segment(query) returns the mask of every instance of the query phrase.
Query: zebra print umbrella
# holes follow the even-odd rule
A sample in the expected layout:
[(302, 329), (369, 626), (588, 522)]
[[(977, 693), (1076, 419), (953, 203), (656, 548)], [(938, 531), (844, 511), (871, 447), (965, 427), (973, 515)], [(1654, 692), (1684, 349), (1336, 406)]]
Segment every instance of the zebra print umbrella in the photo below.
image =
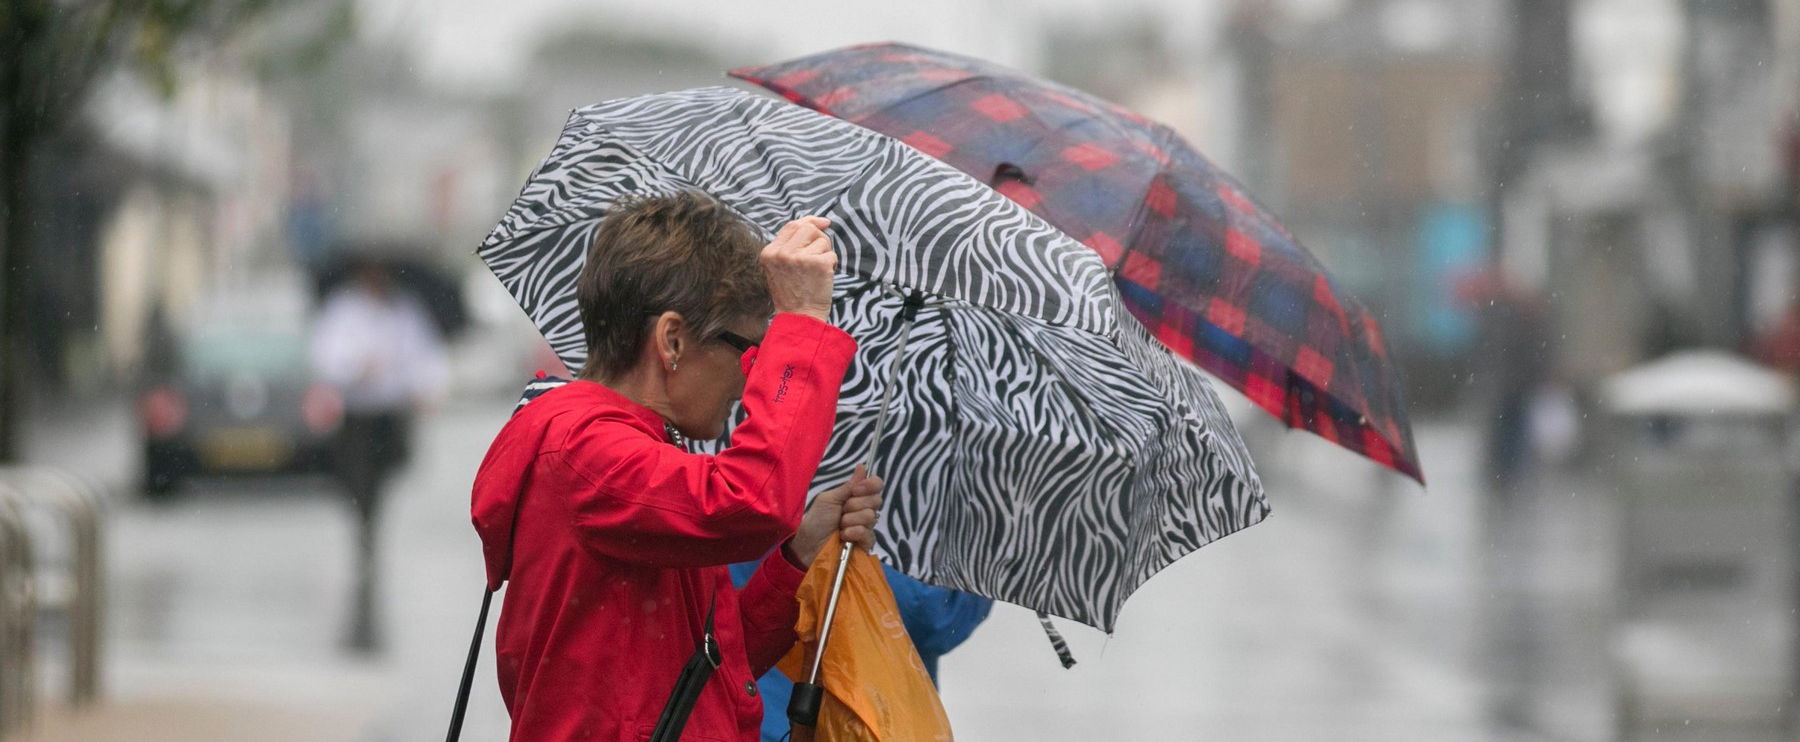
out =
[[(626, 194), (693, 189), (706, 191), (767, 231), (803, 214), (826, 215), (841, 264), (831, 321), (854, 336), (861, 347), (842, 391), (834, 437), (814, 485), (819, 489), (842, 482), (870, 448), (886, 384), (895, 384), (875, 471), (887, 481), (888, 505), (878, 532), (878, 549), (900, 570), (924, 581), (989, 596), (1112, 631), (1124, 599), (1155, 572), (1197, 548), (1262, 520), (1270, 510), (1241, 441), (1201, 372), (1164, 349), (1128, 314), (1098, 255), (984, 185), (884, 135), (789, 104), (722, 87), (610, 101), (574, 111), (559, 140), (479, 251), (571, 369), (582, 367), (585, 353), (573, 285), (592, 235), (612, 204)], [(924, 299), (911, 324), (901, 317), (909, 296)]]

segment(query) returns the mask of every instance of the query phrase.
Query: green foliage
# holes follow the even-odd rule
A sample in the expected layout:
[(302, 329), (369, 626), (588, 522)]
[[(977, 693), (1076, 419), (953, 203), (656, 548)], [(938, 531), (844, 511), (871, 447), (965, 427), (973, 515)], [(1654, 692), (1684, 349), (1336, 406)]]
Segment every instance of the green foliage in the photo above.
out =
[[(0, 47), (13, 51), (0, 57), (0, 90), (9, 96), (4, 125), (15, 129), (14, 136), (57, 129), (76, 111), (95, 82), (106, 72), (117, 69), (133, 71), (164, 97), (175, 94), (182, 61), (195, 51), (227, 44), (278, 8), (291, 12), (295, 4), (268, 0), (116, 0), (108, 3), (79, 0), (7, 0), (0, 12)], [(353, 12), (349, 0), (331, 0), (324, 32), (302, 44), (314, 56), (353, 27)], [(300, 3), (315, 10), (320, 4)]]

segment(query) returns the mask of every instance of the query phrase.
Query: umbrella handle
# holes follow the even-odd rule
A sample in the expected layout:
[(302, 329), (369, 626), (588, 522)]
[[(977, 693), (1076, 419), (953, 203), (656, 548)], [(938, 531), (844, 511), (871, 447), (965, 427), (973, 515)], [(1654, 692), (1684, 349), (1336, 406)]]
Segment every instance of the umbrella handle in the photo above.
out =
[(787, 710), (787, 716), (791, 725), (816, 727), (822, 703), (823, 691), (822, 686), (808, 682), (796, 682), (793, 686)]

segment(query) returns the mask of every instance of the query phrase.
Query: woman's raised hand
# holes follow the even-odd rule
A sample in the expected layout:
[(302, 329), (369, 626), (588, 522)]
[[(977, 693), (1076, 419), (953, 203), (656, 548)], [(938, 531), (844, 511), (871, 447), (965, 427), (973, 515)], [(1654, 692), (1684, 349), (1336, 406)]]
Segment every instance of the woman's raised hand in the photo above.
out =
[(761, 252), (760, 259), (775, 311), (809, 315), (821, 320), (828, 320), (832, 294), (832, 279), (837, 263), (837, 257), (824, 230), (830, 227), (829, 220), (816, 216), (806, 216), (788, 223)]
[(798, 531), (789, 543), (792, 558), (800, 564), (809, 565), (834, 530), (846, 541), (853, 543), (867, 551), (874, 547), (874, 531), (884, 499), (882, 479), (870, 475), (858, 464), (849, 482), (818, 494), (804, 514)]

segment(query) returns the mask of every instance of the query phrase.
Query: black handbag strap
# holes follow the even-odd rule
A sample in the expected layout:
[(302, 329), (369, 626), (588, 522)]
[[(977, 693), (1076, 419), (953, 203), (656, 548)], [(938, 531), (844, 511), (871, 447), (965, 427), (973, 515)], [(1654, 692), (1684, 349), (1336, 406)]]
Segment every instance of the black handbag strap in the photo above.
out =
[[(493, 590), (484, 587), (484, 593), (476, 627), (467, 656), (454, 705), (446, 742), (458, 742), (465, 716), (475, 670), (489, 612)], [(535, 379), (527, 385), (521, 398), (511, 412), (515, 415), (531, 401), (549, 391), (566, 384), (568, 380), (547, 376), (540, 370)], [(511, 537), (517, 537), (517, 517), (511, 523)]]
[(489, 612), (493, 591), (485, 588), (476, 628), (470, 646), (460, 682), (446, 742), (458, 742), (466, 711), (474, 674)]
[(683, 668), (674, 685), (648, 742), (678, 742), (682, 732), (703, 688), (722, 661), (714, 630), (714, 614), (716, 607), (716, 593), (714, 593), (704, 625), (701, 641)]

